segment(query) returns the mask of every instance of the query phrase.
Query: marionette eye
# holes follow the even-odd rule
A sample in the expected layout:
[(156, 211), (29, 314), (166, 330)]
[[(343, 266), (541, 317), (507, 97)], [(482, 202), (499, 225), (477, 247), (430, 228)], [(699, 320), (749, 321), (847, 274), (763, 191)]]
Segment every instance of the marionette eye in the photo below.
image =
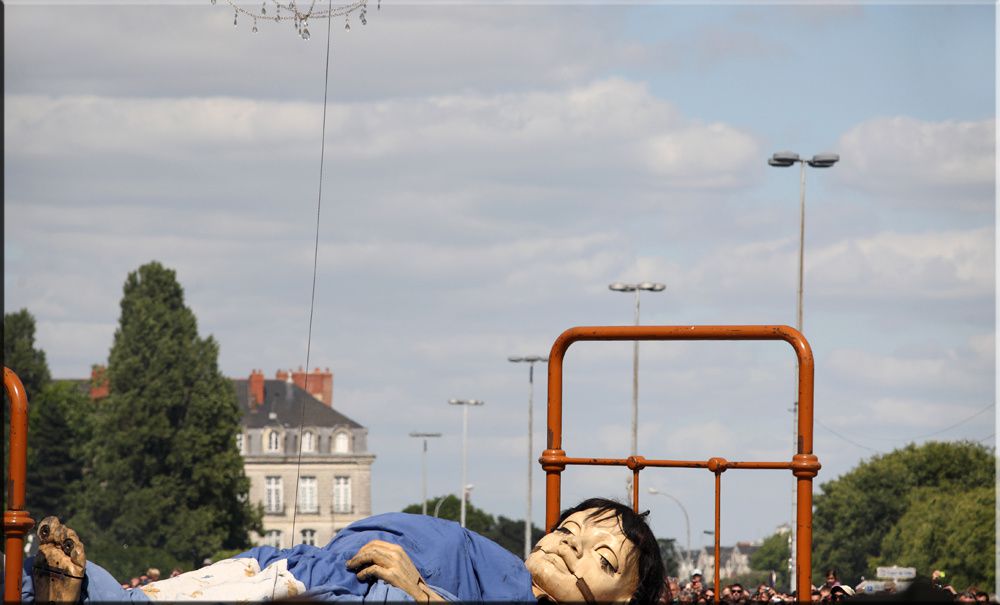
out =
[(72, 551), (74, 547), (74, 542), (70, 539), (65, 539), (62, 544), (62, 548), (63, 552), (67, 555), (71, 555)]
[(612, 575), (616, 572), (608, 559), (600, 555), (601, 563), (601, 567), (604, 571), (610, 575)]
[(570, 530), (563, 526), (558, 526), (555, 531), (561, 533), (567, 534), (571, 534)]
[(47, 540), (50, 535), (50, 527), (46, 524), (40, 527), (39, 532), (39, 537), (43, 540)]

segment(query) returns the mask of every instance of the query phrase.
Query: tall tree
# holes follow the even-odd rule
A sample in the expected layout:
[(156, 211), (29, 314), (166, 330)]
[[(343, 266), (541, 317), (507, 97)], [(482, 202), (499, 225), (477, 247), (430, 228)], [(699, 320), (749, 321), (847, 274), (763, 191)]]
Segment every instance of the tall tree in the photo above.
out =
[(30, 404), (34, 399), (51, 380), (44, 351), (35, 348), (35, 336), (36, 328), (35, 319), (25, 308), (13, 313), (4, 313), (3, 365), (11, 369), (17, 374), (24, 386)]
[(248, 530), (260, 529), (260, 514), (248, 502), (249, 485), (235, 441), (241, 417), (232, 383), (217, 370), (218, 347), (213, 338), (199, 338), (194, 314), (184, 303), (183, 291), (173, 271), (154, 261), (129, 274), (124, 286), (119, 323), (108, 363), (110, 394), (103, 402), (96, 416), (93, 471), (88, 477), (83, 510), (73, 521), (92, 538), (88, 550), (116, 575), (130, 574), (149, 564), (194, 566), (218, 550), (248, 547)]
[(775, 585), (784, 588), (789, 587), (788, 561), (789, 557), (789, 535), (787, 531), (783, 533), (776, 532), (764, 540), (761, 545), (750, 557), (750, 563), (753, 570), (765, 572), (775, 571)]
[[(962, 494), (972, 487), (986, 486), (995, 490), (995, 454), (978, 444), (963, 442), (930, 442), (919, 446), (912, 444), (884, 455), (875, 457), (836, 479), (821, 485), (822, 493), (816, 496), (813, 523), (813, 568), (815, 581), (823, 581), (816, 573), (826, 568), (837, 568), (843, 581), (854, 582), (861, 576), (873, 577), (875, 564), (879, 559), (883, 542), (914, 502), (911, 496), (915, 490), (930, 488)], [(991, 524), (979, 529), (992, 535), (994, 530)], [(918, 570), (926, 574), (931, 570)]]
[[(36, 328), (35, 319), (27, 309), (22, 309), (15, 313), (4, 313), (3, 355), (3, 365), (14, 371), (23, 384), (29, 405), (29, 414), (37, 402), (37, 398), (51, 379), (44, 351), (35, 348), (35, 334)], [(4, 438), (4, 460), (9, 460), (9, 426), (6, 420), (3, 424)], [(10, 403), (4, 390), (4, 419), (10, 418), (9, 407)], [(29, 418), (29, 448), (33, 443), (31, 436), (31, 424)], [(5, 509), (7, 493), (3, 490), (2, 498)], [(7, 467), (5, 463), (4, 474)]]
[(89, 435), (89, 419), (92, 403), (76, 383), (65, 381), (57, 381), (47, 384), (30, 407), (27, 488), (27, 505), (34, 518), (39, 520), (52, 514), (65, 519), (74, 512), (83, 474), (84, 463), (87, 457), (87, 439)]
[(911, 492), (908, 509), (884, 538), (877, 564), (915, 567), (929, 576), (931, 571), (937, 569), (946, 571), (949, 583), (959, 591), (973, 585), (991, 592), (995, 586), (994, 558), (996, 551), (996, 537), (993, 528), (995, 521), (996, 492), (993, 486), (973, 486), (967, 490), (960, 491), (948, 489), (921, 488)]

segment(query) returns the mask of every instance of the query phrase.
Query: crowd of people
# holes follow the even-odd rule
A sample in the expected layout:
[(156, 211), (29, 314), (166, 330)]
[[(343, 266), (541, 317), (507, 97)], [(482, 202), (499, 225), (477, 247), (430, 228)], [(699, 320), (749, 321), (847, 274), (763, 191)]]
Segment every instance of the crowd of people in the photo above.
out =
[[(713, 603), (715, 599), (714, 585), (705, 583), (701, 570), (694, 569), (688, 581), (682, 583), (679, 578), (667, 577), (660, 603)], [(745, 587), (739, 583), (732, 583), (720, 588), (719, 602), (732, 604), (771, 603), (794, 603), (799, 601), (795, 592), (785, 593), (768, 584), (761, 584), (755, 587)], [(961, 591), (944, 582), (944, 574), (935, 570), (928, 588), (934, 601), (952, 601), (960, 603), (984, 603), (997, 602), (995, 597), (973, 586)], [(856, 589), (839, 581), (836, 570), (831, 569), (826, 572), (826, 581), (820, 586), (813, 586), (809, 601), (815, 603), (831, 603), (854, 599), (861, 588)], [(862, 593), (877, 598), (891, 597), (897, 592), (895, 582), (885, 582), (883, 590), (876, 593)]]

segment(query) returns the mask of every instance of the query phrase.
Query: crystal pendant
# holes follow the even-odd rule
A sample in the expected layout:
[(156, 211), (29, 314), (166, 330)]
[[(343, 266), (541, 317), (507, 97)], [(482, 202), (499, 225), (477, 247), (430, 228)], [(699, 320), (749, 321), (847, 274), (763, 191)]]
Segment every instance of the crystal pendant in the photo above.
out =
[(237, 27), (238, 23), (238, 12), (234, 12), (234, 27)]
[(351, 31), (351, 27), (348, 19), (345, 18), (345, 28), (343, 28), (347, 31)]
[(377, 10), (380, 11), (381, 5), (381, 0), (377, 0)]
[(216, 5), (217, 0), (211, 0), (211, 3), (213, 6)]
[(258, 29), (256, 20), (255, 18), (253, 24), (252, 29), (252, 33), (258, 33)]
[(367, 23), (366, 17), (366, 13), (363, 9), (360, 13), (359, 17), (362, 24), (362, 25), (366, 25)]
[(302, 32), (301, 36), (303, 40), (309, 40), (311, 36), (308, 29), (304, 28)]
[(267, 14), (266, 11), (266, 3), (264, 4), (262, 4), (261, 14), (262, 16)]

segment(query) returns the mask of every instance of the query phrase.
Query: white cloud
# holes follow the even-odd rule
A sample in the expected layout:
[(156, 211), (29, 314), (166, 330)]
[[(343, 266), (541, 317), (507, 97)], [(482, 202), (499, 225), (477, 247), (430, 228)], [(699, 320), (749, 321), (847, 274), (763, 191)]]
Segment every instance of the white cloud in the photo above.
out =
[(837, 174), (849, 184), (902, 204), (931, 206), (941, 209), (957, 208), (984, 211), (992, 209), (996, 167), (995, 142), (995, 120), (928, 122), (909, 117), (873, 118), (860, 124), (841, 136), (837, 146), (843, 159)]
[[(653, 96), (643, 84), (611, 78), (559, 91), (491, 95), (471, 94), (390, 100), (371, 103), (332, 103), (326, 120), (330, 144), (327, 152), (332, 162), (401, 161), (401, 172), (425, 177), (426, 169), (443, 161), (492, 180), (517, 172), (530, 175), (543, 165), (542, 183), (551, 183), (552, 176), (613, 169), (630, 173), (644, 165), (651, 175), (674, 177), (677, 186), (730, 187), (748, 183), (749, 163), (758, 155), (753, 137), (722, 123), (703, 124), (679, 117), (671, 105)], [(7, 95), (5, 117), (7, 143), (13, 157), (60, 158), (98, 155), (107, 161), (116, 156), (149, 157), (185, 163), (193, 152), (214, 155), (221, 169), (256, 154), (255, 163), (281, 167), (299, 162), (305, 145), (314, 141), (322, 110), (319, 104), (229, 98), (225, 97), (160, 99), (67, 96)], [(256, 152), (268, 148), (267, 161)]]
[(995, 286), (994, 248), (996, 235), (991, 227), (975, 229), (914, 233), (883, 232), (866, 238), (845, 240), (810, 252), (807, 269), (810, 275), (822, 278), (813, 280), (813, 288), (825, 295), (841, 299), (882, 300), (895, 298), (904, 299), (942, 300), (992, 296)]

